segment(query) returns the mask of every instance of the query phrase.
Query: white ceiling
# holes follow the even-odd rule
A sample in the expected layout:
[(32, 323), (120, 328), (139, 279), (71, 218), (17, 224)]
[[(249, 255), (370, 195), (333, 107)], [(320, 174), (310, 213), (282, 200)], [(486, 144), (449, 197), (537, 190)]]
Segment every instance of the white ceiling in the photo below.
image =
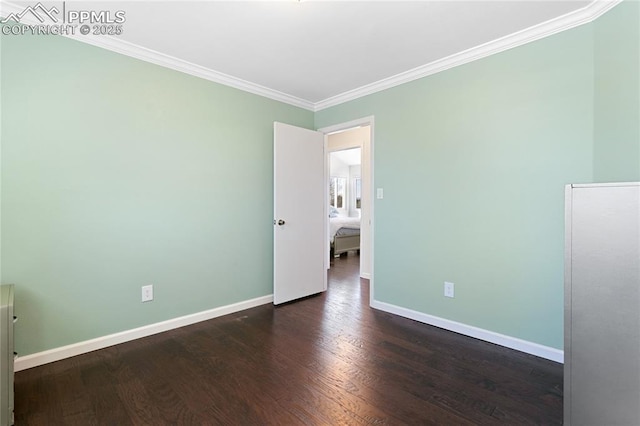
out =
[(345, 164), (350, 166), (353, 165), (361, 165), (361, 148), (351, 148), (353, 149), (348, 149), (337, 151), (330, 152), (331, 158), (336, 158)]
[[(547, 21), (559, 22), (569, 14), (577, 15), (592, 7), (595, 2), (575, 0), (567, 1), (536, 0), (532, 1), (459, 1), (455, 0), (441, 1), (376, 2), (362, 1), (347, 2), (311, 1), (283, 1), (233, 2), (205, 1), (67, 2), (66, 8), (97, 10), (125, 10), (124, 34), (107, 40), (104, 35), (83, 40), (118, 51), (137, 50), (139, 56), (205, 77), (210, 73), (213, 79), (276, 98), (280, 97), (311, 109), (367, 87), (374, 87), (403, 75), (480, 47), (498, 43), (514, 34), (527, 35), (526, 28), (542, 28)], [(12, 2), (21, 6), (34, 3)], [(43, 2), (50, 5), (62, 2)], [(497, 50), (511, 47), (506, 45)]]

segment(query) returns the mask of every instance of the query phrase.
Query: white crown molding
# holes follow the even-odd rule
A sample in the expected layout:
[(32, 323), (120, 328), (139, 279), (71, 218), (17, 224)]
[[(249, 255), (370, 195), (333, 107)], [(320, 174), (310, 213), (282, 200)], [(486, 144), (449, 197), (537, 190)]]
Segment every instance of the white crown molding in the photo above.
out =
[(110, 36), (80, 35), (76, 35), (67, 37), (138, 59), (224, 85), (308, 110), (314, 111), (314, 103), (235, 77), (219, 72), (149, 49)]
[[(113, 36), (101, 35), (87, 35), (76, 34), (63, 36), (65, 37), (148, 62), (234, 88), (305, 109), (313, 111), (315, 106), (312, 102), (238, 78), (165, 54), (139, 46)], [(25, 7), (11, 2), (2, 0), (0, 4), (0, 16), (5, 17), (12, 13), (21, 13)], [(30, 25), (43, 24), (31, 15), (25, 15), (20, 22)]]
[(407, 318), (460, 334), (516, 350), (560, 363), (564, 363), (564, 351), (513, 337), (457, 322), (416, 311), (375, 300), (371, 304), (372, 308)]
[[(66, 35), (66, 37), (181, 72), (261, 96), (315, 112), (415, 80), (504, 51), (591, 22), (621, 2), (622, 0), (596, 0), (581, 9), (512, 34), (396, 75), (340, 94), (315, 103), (275, 90), (194, 64), (111, 36), (77, 35)], [(2, 0), (0, 4), (0, 16), (6, 16), (10, 13), (20, 13), (25, 6)], [(28, 24), (40, 24), (35, 18), (26, 15), (22, 20)]]
[(18, 356), (13, 367), (16, 372), (100, 349), (182, 327), (251, 308), (273, 302), (273, 295), (268, 295), (196, 313), (141, 327), (81, 342), (25, 356)]
[(350, 101), (437, 73), (513, 48), (538, 40), (593, 21), (624, 0), (595, 0), (583, 8), (506, 36), (449, 56), (382, 80), (357, 88), (318, 102), (314, 106), (314, 111), (318, 111)]

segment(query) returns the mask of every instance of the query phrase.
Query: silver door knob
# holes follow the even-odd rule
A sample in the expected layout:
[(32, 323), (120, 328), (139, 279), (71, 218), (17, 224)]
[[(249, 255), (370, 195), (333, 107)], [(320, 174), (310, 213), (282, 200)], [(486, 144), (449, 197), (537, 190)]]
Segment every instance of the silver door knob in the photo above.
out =
[(281, 219), (280, 220), (279, 219), (277, 223), (280, 227), (281, 226), (285, 224), (285, 221)]

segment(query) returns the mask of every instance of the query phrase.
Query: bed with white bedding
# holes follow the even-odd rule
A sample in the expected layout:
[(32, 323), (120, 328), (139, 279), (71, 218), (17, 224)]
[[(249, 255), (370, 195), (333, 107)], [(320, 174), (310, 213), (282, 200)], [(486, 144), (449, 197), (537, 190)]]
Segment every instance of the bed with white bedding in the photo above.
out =
[(343, 253), (353, 250), (359, 251), (360, 247), (360, 218), (356, 217), (337, 216), (333, 217), (330, 217), (330, 235), (331, 251), (334, 256), (338, 256)]

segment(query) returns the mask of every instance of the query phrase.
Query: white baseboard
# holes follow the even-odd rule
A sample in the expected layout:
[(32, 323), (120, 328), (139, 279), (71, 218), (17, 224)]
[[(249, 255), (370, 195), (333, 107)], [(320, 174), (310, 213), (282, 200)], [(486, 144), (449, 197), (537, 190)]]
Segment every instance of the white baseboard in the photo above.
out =
[(13, 368), (16, 372), (85, 353), (133, 340), (196, 323), (273, 302), (273, 295), (268, 295), (188, 315), (137, 328), (57, 348), (17, 358)]
[(371, 275), (370, 273), (362, 272), (361, 271), (360, 276), (361, 278), (365, 279), (369, 279), (369, 280), (371, 279)]
[(564, 363), (564, 351), (554, 348), (523, 340), (461, 323), (442, 318), (394, 305), (374, 300), (370, 307), (383, 311), (431, 325), (450, 331), (506, 347), (560, 363)]
[[(265, 296), (228, 305), (197, 313), (184, 316), (113, 334), (17, 358), (13, 367), (16, 372), (129, 341), (185, 326), (273, 302), (273, 295)], [(373, 300), (371, 307), (380, 310), (482, 340), (561, 363), (564, 361), (564, 351), (512, 337), (449, 320), (390, 304)]]

